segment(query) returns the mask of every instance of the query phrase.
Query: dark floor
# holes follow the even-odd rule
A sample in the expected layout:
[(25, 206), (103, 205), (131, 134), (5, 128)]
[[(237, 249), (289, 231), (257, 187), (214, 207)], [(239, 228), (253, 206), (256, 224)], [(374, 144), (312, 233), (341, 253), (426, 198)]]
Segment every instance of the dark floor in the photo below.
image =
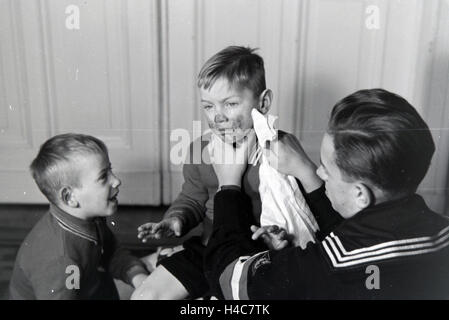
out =
[[(8, 286), (14, 263), (16, 254), (23, 240), (32, 227), (49, 208), (45, 205), (0, 205), (0, 300), (7, 299), (8, 295)], [(142, 224), (151, 221), (159, 221), (167, 208), (163, 207), (133, 206), (120, 206), (116, 215), (108, 219), (115, 224), (108, 224), (123, 246), (127, 247), (139, 257), (152, 252), (160, 245), (173, 245), (181, 243), (183, 239), (158, 240), (150, 241), (144, 244), (137, 239), (137, 227)]]

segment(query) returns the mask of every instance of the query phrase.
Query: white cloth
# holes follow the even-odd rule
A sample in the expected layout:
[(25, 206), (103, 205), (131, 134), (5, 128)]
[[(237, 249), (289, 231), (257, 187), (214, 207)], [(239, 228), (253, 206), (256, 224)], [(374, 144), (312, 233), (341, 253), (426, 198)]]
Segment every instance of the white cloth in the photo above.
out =
[[(289, 234), (293, 236), (293, 245), (305, 248), (310, 241), (315, 242), (315, 233), (319, 228), (317, 223), (307, 204), (303, 195), (294, 177), (280, 173), (274, 168), (270, 166), (265, 156), (260, 151), (259, 156), (260, 165), (259, 174), (260, 183), (259, 189), (262, 205), (262, 211), (260, 221), (262, 226), (276, 225), (285, 229)], [(259, 148), (264, 148), (266, 141), (274, 141), (277, 137), (277, 132), (273, 126), (276, 117), (271, 115), (265, 116), (255, 109), (252, 109), (252, 116), (256, 135), (258, 139)]]

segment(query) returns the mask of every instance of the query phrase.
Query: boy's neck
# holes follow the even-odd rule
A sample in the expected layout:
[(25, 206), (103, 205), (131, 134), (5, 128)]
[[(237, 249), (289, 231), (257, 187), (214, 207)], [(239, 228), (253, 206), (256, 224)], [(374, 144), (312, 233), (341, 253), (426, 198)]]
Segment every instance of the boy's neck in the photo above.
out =
[(87, 221), (92, 220), (92, 217), (90, 217), (81, 210), (77, 208), (73, 208), (69, 206), (62, 204), (52, 204), (55, 206), (66, 213), (76, 218)]
[(373, 205), (377, 205), (395, 201), (405, 198), (409, 197), (415, 194), (414, 192), (408, 193), (401, 193), (395, 194), (393, 195), (379, 189), (374, 191), (374, 195), (375, 199)]

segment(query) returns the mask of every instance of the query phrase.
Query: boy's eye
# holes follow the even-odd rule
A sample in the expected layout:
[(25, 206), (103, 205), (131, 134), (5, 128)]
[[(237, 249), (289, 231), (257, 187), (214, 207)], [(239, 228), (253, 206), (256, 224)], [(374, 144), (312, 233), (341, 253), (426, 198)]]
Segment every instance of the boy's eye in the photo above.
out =
[(212, 105), (203, 105), (203, 109), (208, 110), (210, 110), (212, 107)]
[(109, 170), (100, 176), (100, 181), (103, 182), (103, 183), (107, 181), (109, 177), (112, 173), (112, 168), (109, 168), (111, 169), (107, 169)]
[(228, 102), (227, 101), (226, 106), (233, 107), (237, 106), (239, 104), (236, 102)]

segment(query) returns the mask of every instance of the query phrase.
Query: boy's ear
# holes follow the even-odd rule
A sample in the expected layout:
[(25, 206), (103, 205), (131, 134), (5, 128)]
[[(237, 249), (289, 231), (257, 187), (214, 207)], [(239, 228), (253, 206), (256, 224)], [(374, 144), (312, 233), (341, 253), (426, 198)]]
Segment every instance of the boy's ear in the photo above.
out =
[(270, 89), (266, 89), (260, 94), (259, 98), (259, 102), (258, 111), (262, 113), (262, 114), (266, 114), (269, 110), (270, 109), (273, 97), (273, 94), (271, 90)]
[(355, 197), (355, 203), (357, 208), (360, 211), (366, 208), (371, 205), (374, 201), (374, 196), (371, 189), (366, 185), (363, 183), (356, 183), (354, 187)]
[(72, 208), (76, 208), (78, 207), (78, 203), (71, 187), (67, 186), (66, 186), (62, 188), (60, 192), (60, 200), (66, 205)]

